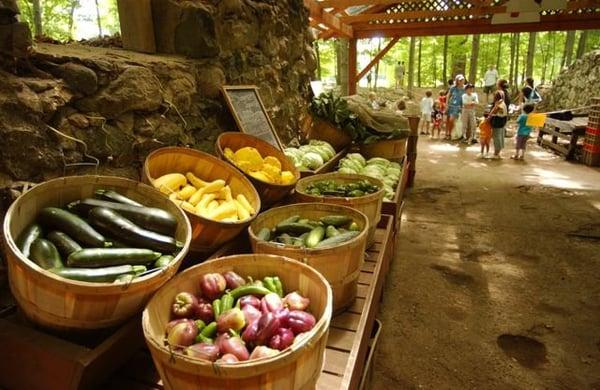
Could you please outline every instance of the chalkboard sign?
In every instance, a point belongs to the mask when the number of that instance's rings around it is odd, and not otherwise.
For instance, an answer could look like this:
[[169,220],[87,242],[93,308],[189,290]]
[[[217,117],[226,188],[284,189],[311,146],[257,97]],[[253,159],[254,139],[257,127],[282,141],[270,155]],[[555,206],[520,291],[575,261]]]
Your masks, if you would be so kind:
[[223,86],[221,90],[232,114],[240,131],[257,137],[271,144],[282,151],[283,147],[270,120],[260,97],[256,86]]

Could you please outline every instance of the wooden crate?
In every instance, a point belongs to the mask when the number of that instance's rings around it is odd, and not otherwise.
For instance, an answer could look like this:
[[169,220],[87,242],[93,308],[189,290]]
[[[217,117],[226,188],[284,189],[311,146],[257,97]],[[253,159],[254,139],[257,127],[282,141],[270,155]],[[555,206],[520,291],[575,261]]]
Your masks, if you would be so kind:
[[[332,319],[325,357],[325,364],[316,388],[326,390],[357,389],[360,384],[371,343],[370,339],[383,290],[384,276],[389,268],[390,259],[393,255],[391,242],[394,240],[393,217],[383,214],[376,233],[375,245],[368,249],[359,279],[358,296],[353,305],[345,311]],[[130,361],[104,384],[104,388],[123,388],[141,390],[160,390],[164,388],[161,380],[153,366],[150,354],[145,347],[138,350]],[[211,258],[245,252],[248,244],[242,235],[216,252]]]
[[386,214],[392,216],[394,219],[394,231],[397,231],[399,224],[399,208],[403,201],[408,183],[409,175],[411,167],[411,163],[405,158],[399,183],[396,188],[396,192],[392,201],[384,201],[382,205],[382,214]]

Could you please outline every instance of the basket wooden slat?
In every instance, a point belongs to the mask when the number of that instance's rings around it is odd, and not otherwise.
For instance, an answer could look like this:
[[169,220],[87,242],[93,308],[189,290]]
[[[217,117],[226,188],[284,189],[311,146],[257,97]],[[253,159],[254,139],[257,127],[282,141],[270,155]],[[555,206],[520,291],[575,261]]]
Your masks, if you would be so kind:
[[407,145],[407,139],[401,139],[397,140],[384,140],[368,144],[364,144],[360,145],[360,153],[367,159],[375,157],[380,157],[395,161],[399,161],[406,155]]
[[[209,154],[188,148],[178,147],[165,147],[157,150],[148,155],[144,164],[142,179],[145,183],[151,184],[154,179],[169,173],[183,173],[192,172],[202,180],[209,181],[220,179],[224,180],[230,187],[234,197],[238,194],[243,194],[258,213],[261,207],[260,197],[251,182],[241,172],[225,162]],[[256,214],[245,221],[233,222],[222,222],[213,220],[185,211],[190,221],[192,229],[192,241],[190,247],[191,251],[204,253],[212,251],[236,236],[255,218]]]
[[[118,177],[96,176],[79,176],[55,179],[39,184],[18,198],[8,210],[4,223],[5,252],[8,265],[11,290],[23,312],[31,321],[46,327],[61,330],[73,330],[98,329],[119,325],[141,310],[152,294],[176,272],[189,249],[191,238],[191,229],[190,224],[183,211],[171,202],[155,189],[141,183]],[[22,255],[14,241],[28,225],[34,222],[36,216],[41,209],[50,206],[63,206],[72,201],[93,196],[94,191],[101,188],[114,190],[148,206],[161,208],[170,212],[177,218],[178,225],[175,237],[185,245],[169,267],[163,271],[140,278],[129,284],[96,283],[76,281],[63,278],[43,269]]]
[[[296,185],[296,189],[295,196],[298,202],[303,203],[315,202],[320,203],[335,204],[350,207],[359,211],[365,214],[369,221],[369,231],[367,239],[367,248],[373,244],[375,231],[381,218],[381,212],[384,194],[383,183],[378,179],[363,175],[359,175],[335,173],[328,173],[307,177],[300,180]],[[334,181],[338,183],[346,184],[362,180],[367,181],[380,188],[377,192],[360,197],[351,198],[345,197],[319,196],[313,195],[306,192],[307,187],[316,182],[325,181]]]
[[[358,279],[363,262],[369,223],[367,217],[359,211],[348,207],[322,203],[300,203],[274,208],[267,211],[258,216],[248,229],[252,249],[254,253],[265,253],[289,257],[306,263],[321,273],[331,285],[333,293],[333,311],[337,313],[353,303],[356,296]],[[361,234],[351,240],[334,247],[308,249],[295,247],[259,240],[256,234],[264,227],[271,229],[283,220],[293,215],[299,215],[303,218],[318,219],[325,215],[350,215],[362,230]]]
[[[246,176],[252,183],[256,189],[260,197],[262,206],[265,208],[279,201],[291,192],[300,177],[300,173],[293,163],[286,157],[284,153],[265,141],[251,135],[237,132],[226,132],[219,136],[215,145],[215,150],[218,156],[232,165]],[[247,174],[237,167],[234,163],[224,156],[224,152],[225,148],[229,148],[234,152],[244,147],[253,147],[258,150],[262,157],[272,156],[278,159],[282,165],[282,171],[289,171],[293,173],[295,178],[293,182],[289,184],[283,184],[269,183],[255,178]]]
[[[313,389],[321,371],[331,315],[332,293],[327,281],[315,270],[303,264],[284,257],[259,254],[226,257],[203,263],[193,267],[178,275],[151,299],[143,313],[142,324],[146,341],[166,389],[184,389],[191,388],[214,389]],[[164,344],[164,329],[170,318],[170,306],[175,295],[181,291],[198,291],[198,279],[203,274],[211,272],[223,272],[233,270],[243,276],[252,276],[255,280],[271,275],[279,276],[284,286],[285,291],[298,291],[310,299],[310,309],[317,320],[315,327],[300,338],[290,347],[273,357],[224,365],[191,358],[178,353],[172,353]]]

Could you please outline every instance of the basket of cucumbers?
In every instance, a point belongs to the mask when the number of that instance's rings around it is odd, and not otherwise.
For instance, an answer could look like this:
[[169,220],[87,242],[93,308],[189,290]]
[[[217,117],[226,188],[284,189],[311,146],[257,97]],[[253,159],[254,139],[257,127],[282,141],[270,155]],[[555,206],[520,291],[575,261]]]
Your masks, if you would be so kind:
[[338,312],[352,304],[356,295],[358,278],[364,259],[369,222],[364,213],[349,207],[323,203],[300,203],[271,209],[259,215],[251,225],[248,230],[253,252],[286,256],[304,262],[322,273],[332,287],[334,312]]
[[188,251],[191,238],[191,226],[183,211],[153,188],[124,178],[103,176],[80,176],[55,179],[39,184],[18,198],[7,212],[3,227],[11,291],[25,315],[34,322],[46,327],[62,330],[88,330],[116,326],[141,310],[154,291],[174,275]]

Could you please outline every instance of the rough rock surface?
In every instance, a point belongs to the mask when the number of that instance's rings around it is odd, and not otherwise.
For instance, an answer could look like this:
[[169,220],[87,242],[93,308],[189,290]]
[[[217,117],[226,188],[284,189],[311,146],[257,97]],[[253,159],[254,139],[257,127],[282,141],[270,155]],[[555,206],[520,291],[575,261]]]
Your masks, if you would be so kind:
[[[155,148],[170,145],[186,145],[213,153],[215,139],[221,132],[235,130],[235,124],[221,96],[220,87],[226,84],[254,84],[259,86],[262,98],[282,141],[290,142],[307,112],[310,79],[316,66],[311,44],[313,39],[308,29],[308,15],[300,0],[266,1],[262,2],[231,0],[221,2],[153,0],[153,6],[161,10],[164,33],[169,39],[158,43],[162,52],[172,53],[168,56],[142,54],[117,49],[93,48],[76,45],[38,44],[29,60],[38,71],[19,69],[17,74],[0,70],[0,177],[35,182],[63,174],[65,163],[90,162],[83,154],[82,145],[59,135],[47,126],[86,143],[88,154],[100,159],[102,172],[128,171],[128,176],[136,176],[146,155]],[[72,174],[82,173],[84,168],[69,168],[66,172]]]
[[545,96],[541,106],[544,110],[552,110],[581,107],[590,104],[589,98],[599,96],[600,86],[600,50],[596,50],[588,53],[580,59],[579,59],[568,68],[562,71],[554,81],[551,91]]

